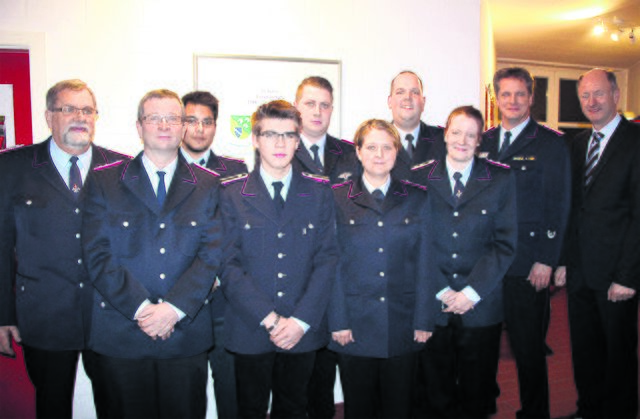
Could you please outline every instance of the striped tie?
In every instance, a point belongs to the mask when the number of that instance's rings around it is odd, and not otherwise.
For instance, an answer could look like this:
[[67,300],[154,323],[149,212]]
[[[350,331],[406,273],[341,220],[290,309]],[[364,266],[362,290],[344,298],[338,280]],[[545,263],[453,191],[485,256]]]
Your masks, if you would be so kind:
[[604,135],[603,133],[599,132],[594,132],[592,138],[590,146],[588,150],[585,169],[585,186],[589,185],[593,179],[593,174],[599,158],[600,146],[600,142]]

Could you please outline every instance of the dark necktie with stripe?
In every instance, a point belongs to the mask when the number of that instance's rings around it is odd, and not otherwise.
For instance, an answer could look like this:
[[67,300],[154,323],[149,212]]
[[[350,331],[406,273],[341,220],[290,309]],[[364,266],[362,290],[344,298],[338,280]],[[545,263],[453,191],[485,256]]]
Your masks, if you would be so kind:
[[587,154],[585,169],[585,186],[589,185],[593,179],[593,175],[597,164],[599,159],[600,149],[600,142],[604,135],[603,133],[599,132],[594,132],[592,138]]
[[453,174],[453,178],[455,181],[454,187],[453,194],[456,200],[460,199],[463,193],[464,189],[464,185],[461,181],[462,174],[460,172],[456,172]]
[[164,180],[165,172],[163,171],[157,171],[158,179],[159,177],[157,192],[157,198],[159,206],[162,207],[166,197],[166,188]]
[[414,137],[412,134],[408,134],[405,136],[405,140],[408,142],[407,151],[410,157],[412,160],[415,149],[415,147],[413,143]]
[[277,213],[280,214],[282,211],[284,207],[284,200],[281,194],[281,192],[283,188],[283,182],[279,181],[277,181],[272,183],[272,185],[274,189],[274,195],[273,199],[275,204]]
[[320,171],[320,173],[322,173],[324,169],[319,155],[319,146],[315,144],[310,147],[310,149],[313,154],[313,161]]
[[72,156],[70,159],[71,166],[69,172],[69,188],[73,193],[76,200],[81,190],[82,186],[82,179],[80,170],[77,164],[78,158],[77,156]]

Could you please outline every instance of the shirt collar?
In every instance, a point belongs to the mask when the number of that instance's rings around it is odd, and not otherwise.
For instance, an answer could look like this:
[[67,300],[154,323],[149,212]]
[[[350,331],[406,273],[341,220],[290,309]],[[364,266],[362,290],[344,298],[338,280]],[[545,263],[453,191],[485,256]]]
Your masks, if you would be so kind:
[[[51,140],[49,150],[54,165],[64,180],[68,182],[70,164],[70,159],[73,155],[66,152],[59,147],[52,137]],[[78,158],[77,164],[80,170],[83,181],[85,181],[91,165],[92,155],[92,147],[90,146],[87,151],[77,156]]]
[[176,170],[178,161],[178,156],[170,163],[162,169],[157,168],[157,167],[143,152],[142,157],[142,163],[144,167],[153,188],[155,193],[157,194],[157,189],[159,177],[156,173],[161,170],[165,172],[164,180],[166,191],[168,192],[171,182]]
[[283,187],[281,191],[281,195],[285,201],[287,196],[289,187],[291,183],[293,171],[290,165],[289,171],[285,177],[281,179],[276,179],[267,173],[261,165],[259,171],[262,179],[272,199],[273,199],[275,192],[272,183],[279,181],[283,183]]
[[509,130],[508,130],[501,124],[501,129],[500,131],[502,143],[504,139],[504,134],[508,131],[511,133],[511,135],[510,142],[513,143],[516,138],[517,138],[527,125],[530,121],[530,117],[527,117],[525,120],[516,126]]
[[394,126],[398,132],[400,136],[401,141],[403,148],[405,148],[406,149],[408,145],[408,141],[406,139],[406,135],[408,134],[412,134],[414,138],[413,143],[415,148],[416,146],[417,148],[417,141],[419,138],[420,124],[412,131],[408,132],[403,130],[399,128],[394,124]]
[[181,153],[189,165],[190,164],[195,163],[200,164],[200,160],[204,159],[205,160],[204,164],[201,165],[205,167],[207,163],[210,156],[210,150],[207,150],[202,156],[198,158],[194,158],[186,151],[181,146],[180,151]]
[[326,140],[327,134],[323,135],[321,139],[314,143],[310,142],[305,136],[301,134],[300,138],[304,146],[308,151],[313,158],[313,153],[311,150],[311,146],[316,145],[318,146],[318,151],[321,162],[323,162],[324,158],[324,152],[326,145]]
[[464,185],[466,185],[471,173],[473,165],[474,159],[472,159],[466,167],[462,171],[453,169],[447,159],[446,164],[447,171],[452,188],[456,181],[453,179],[453,175],[455,172],[459,172],[462,174],[461,181]]
[[366,174],[363,173],[362,178],[363,183],[365,187],[369,193],[373,193],[376,189],[382,190],[380,191],[386,196],[390,186],[391,181],[391,177],[389,174],[385,183],[379,187],[375,187],[369,183],[366,177]]

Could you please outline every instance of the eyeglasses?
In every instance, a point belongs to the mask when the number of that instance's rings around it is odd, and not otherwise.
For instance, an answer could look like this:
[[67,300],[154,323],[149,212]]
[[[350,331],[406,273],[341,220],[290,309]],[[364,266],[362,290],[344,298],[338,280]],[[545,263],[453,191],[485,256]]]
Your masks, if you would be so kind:
[[202,120],[200,120],[194,117],[187,117],[184,121],[187,125],[193,128],[197,127],[201,124],[205,127],[211,127],[215,125],[215,121],[211,118],[206,118]]
[[261,136],[265,138],[270,141],[276,142],[279,138],[283,138],[285,140],[289,141],[293,141],[299,139],[298,133],[290,131],[290,132],[279,133],[274,131],[266,131],[259,134]]
[[51,109],[51,112],[59,112],[66,116],[76,115],[79,111],[83,116],[90,116],[97,115],[98,111],[95,109],[90,107],[78,108],[74,106],[64,106],[60,107]]
[[161,125],[163,121],[170,125],[174,125],[175,126],[183,124],[183,120],[181,116],[171,115],[163,115],[154,114],[150,115],[143,116],[142,121],[148,124]]

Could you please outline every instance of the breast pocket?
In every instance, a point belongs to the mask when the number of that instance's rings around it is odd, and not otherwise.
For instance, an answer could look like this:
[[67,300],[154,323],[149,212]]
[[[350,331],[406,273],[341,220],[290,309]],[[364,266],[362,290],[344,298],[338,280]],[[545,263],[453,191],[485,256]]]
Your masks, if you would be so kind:
[[115,254],[122,257],[131,257],[136,255],[141,251],[142,246],[139,240],[143,232],[143,221],[140,215],[129,213],[117,213],[109,213],[108,220],[111,241],[111,246]]
[[16,227],[18,231],[26,233],[27,235],[37,237],[40,233],[49,231],[49,225],[52,221],[48,215],[48,203],[45,198],[35,195],[31,196],[26,195],[16,197],[14,201],[14,211],[16,223]]
[[[263,253],[266,240],[265,235],[265,228],[263,222],[259,220],[244,220],[238,228],[240,229],[241,245],[243,253],[251,258],[252,257],[261,257]],[[273,241],[277,240],[278,236],[272,238]]]
[[202,233],[202,229],[206,228],[206,220],[196,214],[184,214],[174,220],[176,229],[176,239],[178,248],[185,256],[195,256],[200,246],[200,238]]

